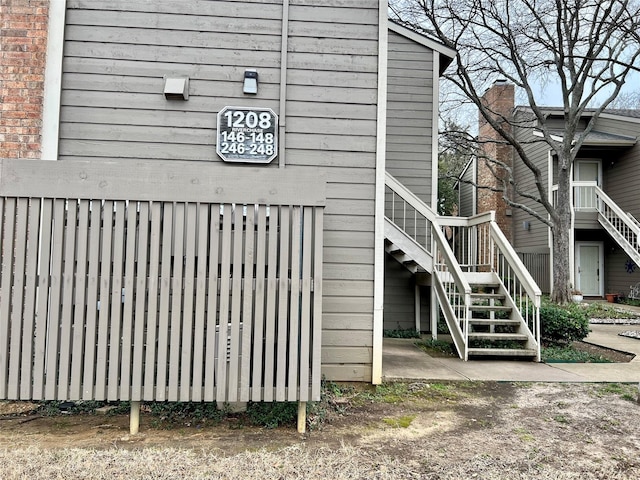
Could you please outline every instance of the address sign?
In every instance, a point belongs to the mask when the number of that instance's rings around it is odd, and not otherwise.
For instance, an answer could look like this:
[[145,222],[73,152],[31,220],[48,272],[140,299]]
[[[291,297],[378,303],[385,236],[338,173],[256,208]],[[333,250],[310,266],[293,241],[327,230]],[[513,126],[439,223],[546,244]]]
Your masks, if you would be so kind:
[[218,132],[216,150],[218,154],[224,161],[231,162],[264,163],[270,163],[278,154],[278,118],[273,110],[266,108],[258,108],[236,107],[226,106],[217,115]]

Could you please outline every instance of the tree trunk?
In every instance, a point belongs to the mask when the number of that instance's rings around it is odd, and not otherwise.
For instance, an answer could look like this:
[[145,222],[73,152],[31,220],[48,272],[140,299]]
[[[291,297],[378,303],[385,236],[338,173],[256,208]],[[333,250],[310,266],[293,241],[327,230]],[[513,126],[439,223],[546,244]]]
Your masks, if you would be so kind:
[[[560,167],[558,173],[558,181],[557,200],[552,230],[553,272],[553,289],[551,295],[551,301],[561,304],[567,304],[571,299],[571,276],[570,266],[572,217],[571,212],[572,206],[571,171],[570,167],[564,168]],[[563,162],[560,160],[558,165],[562,166]]]

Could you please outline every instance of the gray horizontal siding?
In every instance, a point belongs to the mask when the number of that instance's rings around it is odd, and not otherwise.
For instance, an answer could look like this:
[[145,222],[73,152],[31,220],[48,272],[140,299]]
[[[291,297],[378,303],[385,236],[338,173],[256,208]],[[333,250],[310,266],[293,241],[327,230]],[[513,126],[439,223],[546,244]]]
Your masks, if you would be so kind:
[[[640,180],[640,144],[636,143],[633,147],[621,151],[609,153],[603,156],[603,187],[605,191],[624,211],[631,212],[636,218],[640,218],[640,204],[637,191]],[[597,130],[609,133],[640,138],[640,122],[627,122],[611,119],[600,119],[597,126]]]
[[459,197],[459,216],[472,216],[476,214],[476,208],[475,201],[476,189],[472,184],[466,182],[474,182],[478,181],[475,177],[476,173],[476,160],[474,159],[470,165],[468,165],[462,176],[461,180],[458,185]]
[[[534,248],[543,249],[548,247],[548,227],[521,209],[515,207],[512,211],[514,243],[516,250]],[[548,145],[540,141],[536,142],[530,129],[523,129],[518,132],[518,137],[523,141],[523,148],[541,171],[543,182],[548,180]],[[514,162],[514,174],[519,189],[533,195],[538,195],[533,174],[516,155]],[[515,200],[529,207],[545,217],[546,213],[540,204],[522,196],[516,195]],[[526,230],[522,227],[525,221],[530,223],[530,229]]]
[[[432,153],[433,105],[433,51],[390,30],[389,36],[388,84],[387,93],[386,167],[388,172],[426,203],[431,206],[433,171]],[[414,281],[411,274],[394,260],[386,256],[385,266],[384,329],[415,328]]]
[[[216,163],[226,168],[215,153],[217,111],[227,105],[268,107],[279,112],[282,1],[119,1],[68,1],[59,152],[61,160],[77,158],[99,161],[115,158],[138,160],[184,160]],[[324,309],[328,322],[323,354],[323,371],[334,380],[370,380],[373,313],[373,250],[378,48],[378,2],[374,0],[329,0],[321,3],[309,0],[290,1],[287,85],[286,168],[317,171],[327,177],[327,203],[324,220]],[[162,94],[164,76],[190,76],[190,99],[186,102],[168,102]],[[256,97],[243,96],[241,81],[245,68],[258,68],[261,87]],[[277,160],[263,168],[277,168]]]

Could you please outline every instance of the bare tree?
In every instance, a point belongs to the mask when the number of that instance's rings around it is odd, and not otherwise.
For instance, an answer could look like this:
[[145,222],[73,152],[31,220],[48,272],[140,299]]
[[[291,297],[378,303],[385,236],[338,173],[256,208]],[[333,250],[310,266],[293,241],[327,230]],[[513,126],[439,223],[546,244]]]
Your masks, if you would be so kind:
[[[543,208],[544,215],[515,201],[512,193],[516,187],[509,165],[503,165],[501,171],[503,199],[511,206],[525,209],[549,226],[552,232],[554,267],[552,300],[565,304],[570,297],[570,230],[571,226],[570,177],[574,159],[600,115],[618,96],[630,72],[640,70],[640,9],[638,0],[397,0],[391,4],[392,17],[405,25],[434,37],[457,52],[455,68],[445,75],[478,110],[483,118],[516,153],[516,159],[528,167],[535,179],[536,191],[517,192],[539,203]],[[482,97],[488,86],[498,79],[505,79],[515,84],[518,94],[524,99],[544,142],[551,148],[558,160],[557,201],[551,204],[542,173],[514,133],[514,119],[495,110]],[[539,85],[546,80],[560,86],[564,118],[564,132],[558,136],[557,125],[547,125],[545,109],[540,106]],[[579,124],[588,110],[590,119],[584,128]]]

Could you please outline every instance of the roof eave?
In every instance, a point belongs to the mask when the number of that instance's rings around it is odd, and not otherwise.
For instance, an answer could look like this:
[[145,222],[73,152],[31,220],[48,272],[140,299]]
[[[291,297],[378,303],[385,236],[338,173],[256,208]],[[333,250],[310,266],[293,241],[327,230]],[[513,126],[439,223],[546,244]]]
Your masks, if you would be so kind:
[[416,42],[439,53],[441,58],[440,61],[440,70],[439,74],[442,74],[447,67],[452,63],[456,56],[456,51],[446,46],[415,31],[401,25],[390,19],[388,25],[390,30],[398,34]]

